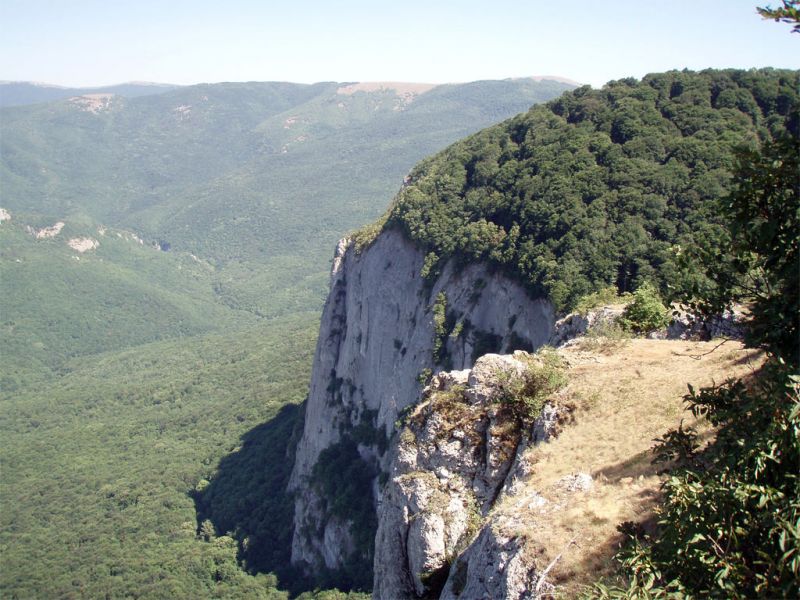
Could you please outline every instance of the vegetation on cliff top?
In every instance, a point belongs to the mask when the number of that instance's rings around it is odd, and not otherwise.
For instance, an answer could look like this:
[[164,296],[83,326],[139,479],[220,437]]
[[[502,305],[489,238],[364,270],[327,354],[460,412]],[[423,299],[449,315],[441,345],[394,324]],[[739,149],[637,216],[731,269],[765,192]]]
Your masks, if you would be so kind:
[[654,533],[640,527],[625,527],[632,541],[621,555],[625,584],[618,587],[597,586],[596,591],[605,598],[676,597],[795,597],[800,583],[800,374],[799,308],[800,208],[800,151],[796,138],[785,138],[766,144],[762,151],[741,154],[734,191],[720,207],[729,220],[730,242],[722,247],[701,249],[695,254],[716,285],[709,288],[695,288],[690,299],[698,310],[712,313],[737,300],[749,300],[751,312],[747,342],[766,351],[767,360],[763,368],[749,377],[690,392],[685,401],[693,416],[704,416],[716,429],[716,437],[705,448],[694,429],[680,427],[664,436],[655,449],[657,460],[669,462],[671,469]]
[[753,147],[788,132],[797,136],[800,76],[797,72],[768,69],[748,71],[673,72],[611,82],[598,91],[585,86],[457,143],[417,166],[397,197],[384,227],[399,227],[427,254],[426,271],[431,276],[443,259],[486,260],[525,283],[533,293],[550,297],[561,311],[573,308],[581,297],[614,284],[623,293],[651,280],[666,294],[672,285],[681,285],[677,259],[683,249],[704,238],[722,242],[727,235],[714,203],[730,191],[735,148],[743,144]]

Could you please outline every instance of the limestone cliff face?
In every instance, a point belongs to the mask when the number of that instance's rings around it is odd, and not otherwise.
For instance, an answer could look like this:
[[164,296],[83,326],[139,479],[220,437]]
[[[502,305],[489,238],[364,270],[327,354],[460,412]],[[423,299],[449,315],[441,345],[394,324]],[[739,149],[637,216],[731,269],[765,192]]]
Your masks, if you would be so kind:
[[483,355],[471,370],[444,372],[434,377],[421,402],[410,415],[392,450],[391,471],[381,501],[375,547],[373,596],[378,599],[437,597],[443,592],[454,598],[467,589],[466,598],[517,598],[536,580],[535,570],[524,562],[521,543],[499,534],[484,519],[503,490],[512,484],[524,449],[547,438],[555,425],[555,411],[549,404],[533,422],[526,421],[509,405],[500,401],[504,383],[523,376],[531,359],[522,351],[511,356]]
[[[347,239],[339,242],[333,264],[329,295],[322,317],[303,429],[289,488],[295,493],[295,525],[292,549],[292,562],[310,572],[341,569],[347,564],[372,568],[372,543],[378,523],[374,519],[381,501],[381,488],[392,468],[397,446],[396,420],[403,411],[419,401],[426,369],[439,370],[438,365],[457,370],[471,367],[477,357],[488,352],[508,352],[515,349],[533,350],[546,343],[554,332],[554,311],[548,300],[530,298],[521,286],[477,263],[462,268],[449,262],[435,279],[426,281],[420,276],[425,256],[398,232],[386,230],[360,254]],[[469,470],[463,480],[485,488],[479,495],[478,511],[495,490],[497,479],[505,467],[505,457],[498,466],[482,462],[450,466]],[[372,522],[350,512],[354,501],[372,506]],[[446,549],[459,538],[457,531],[468,526],[449,524],[456,529],[439,538]],[[421,553],[411,569],[430,570]],[[440,528],[435,519],[416,528]],[[484,426],[491,431],[493,417],[487,416]],[[427,537],[422,529],[413,535]],[[427,492],[420,489],[420,503]]]

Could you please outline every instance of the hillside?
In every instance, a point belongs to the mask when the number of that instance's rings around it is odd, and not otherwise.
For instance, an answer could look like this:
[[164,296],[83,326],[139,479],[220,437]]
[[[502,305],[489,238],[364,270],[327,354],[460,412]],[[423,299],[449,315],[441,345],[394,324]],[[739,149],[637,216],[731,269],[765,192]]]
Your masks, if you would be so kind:
[[[691,289],[723,291],[734,276],[725,271],[728,257],[718,258],[719,277],[698,259],[683,261],[682,256],[704,246],[713,258],[732,243],[724,199],[732,189],[736,147],[766,147],[798,133],[798,72],[768,70],[672,72],[610,83],[601,90],[579,89],[453,145],[414,168],[384,218],[340,242],[334,257],[329,296],[323,313],[304,421],[288,486],[295,502],[291,562],[313,580],[366,590],[371,588],[367,572],[374,565],[373,594],[377,597],[456,597],[461,578],[458,556],[472,573],[490,573],[509,556],[523,557],[520,542],[484,527],[477,531],[468,524],[491,514],[521,450],[546,439],[548,413],[526,416],[502,405],[542,407],[540,397],[520,395],[528,382],[547,375],[526,375],[529,365],[547,359],[491,359],[493,353],[533,352],[547,344],[556,345],[587,330],[585,317],[559,318],[593,294],[637,291],[636,298]],[[442,426],[443,413],[431,412],[406,435],[408,421],[437,389],[449,394],[446,404],[476,404],[474,418],[464,418],[455,429]],[[508,580],[475,577],[469,597],[506,597]],[[758,211],[752,235],[769,249],[787,239],[784,227],[766,227]],[[510,361],[509,381],[498,377],[495,399],[479,385],[496,360]],[[519,566],[527,584],[544,575]],[[795,218],[791,203],[777,214]],[[748,249],[732,264],[747,265]],[[793,162],[776,160],[788,170]],[[784,296],[791,306],[791,287]],[[773,309],[785,315],[785,305]]]
[[220,302],[214,292],[215,273],[212,266],[185,253],[166,253],[147,245],[131,231],[94,227],[85,222],[71,222],[61,227],[30,229],[9,212],[11,218],[0,225],[0,302],[3,314],[3,341],[0,347],[3,357],[2,389],[7,392],[20,391],[32,378],[44,381],[57,375],[71,358],[124,349],[158,340],[191,336],[232,327],[237,329],[256,321],[252,314],[231,309]]
[[[771,139],[798,133],[798,72],[769,70],[673,72],[575,90],[472,136],[423,161],[403,179],[418,153],[515,107],[514,93],[540,93],[530,80],[439,86],[347,83],[192,86],[138,99],[99,95],[2,111],[3,275],[10,312],[2,354],[13,357],[2,397],[4,504],[14,506],[1,530],[3,592],[25,596],[159,595],[163,581],[173,597],[276,597],[321,587],[371,591],[378,597],[515,597],[558,580],[576,590],[610,555],[616,518],[646,518],[660,480],[646,463],[648,439],[680,421],[678,402],[685,384],[743,373],[751,356],[736,345],[696,360],[709,346],[690,342],[635,341],[625,345],[595,338],[553,352],[536,350],[584,334],[592,319],[579,315],[559,319],[591,294],[658,288],[667,297],[680,287],[726,285],[680,258],[702,241],[726,248],[731,236],[720,201],[731,190],[736,146],[769,147]],[[385,217],[342,240],[336,249],[313,362],[311,348],[325,276],[320,264],[340,233],[377,216],[402,180],[402,186]],[[575,526],[596,543],[597,556],[571,543]],[[574,461],[574,467],[552,460],[551,448]]]
[[273,576],[249,576],[237,563],[236,541],[200,527],[192,496],[214,472],[220,459],[264,437],[281,439],[280,426],[262,427],[263,423],[276,418],[291,429],[297,404],[303,400],[314,336],[313,320],[301,314],[231,333],[202,335],[136,346],[130,349],[73,359],[63,364],[60,375],[0,396],[2,440],[0,502],[1,595],[6,598],[104,597],[175,598],[285,598]]
[[[358,92],[338,83],[313,84],[253,83],[190,86],[146,97],[129,98],[118,95],[79,97],[54,103],[3,109],[0,121],[0,176],[3,182],[2,207],[11,214],[13,227],[39,229],[62,221],[77,234],[95,237],[97,229],[109,228],[130,233],[176,257],[157,257],[143,249],[153,266],[148,274],[168,282],[192,253],[197,259],[193,293],[232,310],[264,319],[319,307],[323,296],[327,254],[338,237],[381,213],[389,196],[415,161],[470,131],[529,107],[532,102],[553,97],[568,86],[559,82],[522,80],[433,87],[420,95],[399,95],[393,88]],[[129,258],[102,245],[96,255],[124,270]],[[15,282],[21,270],[8,269],[6,283],[11,289],[44,283]],[[229,327],[225,318],[205,318],[210,327]],[[27,310],[24,302],[12,308],[17,315]],[[131,316],[142,320],[144,313],[132,307]],[[50,299],[70,307],[70,299]],[[63,317],[80,322],[80,313]],[[167,327],[160,337],[175,335]]]
[[37,83],[25,82],[3,81],[0,85],[0,107],[8,107],[42,103],[90,94],[115,94],[130,98],[149,95],[158,94],[179,87],[171,84],[141,83],[134,82],[102,87],[66,87]]
[[[652,519],[666,475],[662,473],[665,464],[654,463],[653,441],[679,426],[696,428],[702,440],[708,441],[715,433],[709,423],[686,412],[683,400],[688,384],[698,388],[753,374],[761,365],[764,356],[733,341],[716,349],[718,343],[677,340],[651,340],[605,341],[595,339],[582,339],[560,351],[568,365],[566,388],[559,393],[558,402],[569,408],[568,422],[551,442],[527,451],[523,459],[525,475],[514,485],[514,492],[501,500],[493,515],[498,530],[525,538],[527,555],[541,572],[555,561],[550,578],[564,597],[574,597],[601,578],[615,575],[613,557],[623,539],[616,526],[624,522],[645,522]],[[579,474],[592,477],[585,489],[563,485]]]
[[673,72],[611,82],[599,90],[582,88],[460,142],[416,166],[394,204],[385,227],[398,227],[428,253],[428,273],[452,256],[462,261],[486,260],[523,282],[534,295],[547,295],[560,310],[570,310],[582,296],[612,285],[625,292],[653,279],[666,294],[669,281],[676,284],[679,249],[693,246],[699,240],[721,238],[720,220],[713,203],[729,191],[735,149],[785,134],[800,135],[798,72],[766,69],[758,71]]
[[[415,161],[467,133],[556,95],[568,85],[527,80],[416,88],[416,96],[393,88],[354,89],[358,84],[225,84],[186,87],[138,98],[104,89],[62,101],[0,110],[0,303],[2,310],[0,394],[2,489],[0,595],[11,597],[65,597],[286,598],[281,589],[300,583],[282,570],[280,583],[256,564],[246,572],[237,540],[202,517],[201,492],[219,469],[218,485],[232,467],[256,465],[247,499],[239,498],[230,520],[235,523],[242,505],[253,509],[247,521],[283,535],[270,509],[291,510],[283,490],[292,465],[285,456],[306,390],[314,338],[325,287],[327,254],[337,238],[380,213]],[[274,551],[285,560],[289,544]]]

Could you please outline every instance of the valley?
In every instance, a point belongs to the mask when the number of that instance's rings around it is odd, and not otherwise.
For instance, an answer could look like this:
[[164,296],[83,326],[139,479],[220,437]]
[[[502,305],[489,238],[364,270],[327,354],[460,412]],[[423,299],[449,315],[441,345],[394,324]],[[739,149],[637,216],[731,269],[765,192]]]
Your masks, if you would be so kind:
[[[327,277],[330,250],[338,238],[381,214],[415,161],[468,133],[556,95],[569,85],[524,80],[417,88],[412,97],[384,87],[362,90],[336,84],[226,84],[176,88],[140,98],[121,94],[2,109],[0,260],[2,432],[2,593],[11,597],[286,597],[276,589],[301,586],[262,571],[287,562],[288,545],[278,556],[244,571],[240,545],[222,520],[218,531],[204,521],[198,495],[210,479],[222,486],[230,459],[251,446],[273,453],[271,458],[243,453],[258,465],[280,463],[305,396]],[[280,512],[288,470],[274,466],[248,502],[255,509],[272,501]]]
[[[676,71],[614,81],[597,90],[548,80],[520,79],[451,85],[245,83],[187,86],[139,97],[97,94],[2,109],[0,259],[2,318],[0,545],[3,558],[0,588],[8,597],[279,598],[541,597],[557,590],[623,598],[625,584],[647,586],[613,562],[619,521],[632,519],[630,540],[672,569],[671,537],[649,538],[662,503],[676,512],[697,468],[740,459],[742,420],[725,395],[762,394],[751,411],[767,431],[796,419],[768,386],[788,384],[779,355],[791,363],[793,322],[780,315],[795,297],[788,267],[773,276],[775,265],[794,257],[790,138],[798,133],[798,72],[765,70]],[[765,229],[742,216],[751,206],[740,163],[749,156],[789,200],[763,209],[786,215]],[[748,296],[736,288],[755,272],[784,293]],[[705,313],[698,324],[673,322],[670,306],[688,300]],[[744,340],[767,354],[706,340],[722,332],[741,337],[743,318],[753,322]],[[653,436],[660,438],[674,477],[666,478],[647,459]],[[780,559],[772,586],[791,586],[791,561]],[[781,488],[758,505],[782,506],[794,500]],[[785,485],[794,455],[788,450],[773,485]],[[682,430],[681,403],[694,404],[693,429]],[[735,377],[719,388],[683,389]],[[580,536],[595,545],[593,551],[572,542]],[[754,570],[744,557],[735,572]],[[722,247],[731,254],[705,262]]]

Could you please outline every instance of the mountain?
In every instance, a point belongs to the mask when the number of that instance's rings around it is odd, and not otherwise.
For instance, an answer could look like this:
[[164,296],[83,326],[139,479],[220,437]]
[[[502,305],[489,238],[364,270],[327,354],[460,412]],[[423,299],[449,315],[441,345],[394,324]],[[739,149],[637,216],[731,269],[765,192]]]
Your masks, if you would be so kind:
[[[232,480],[259,490],[236,500],[236,508],[251,507],[250,520],[278,524],[292,508],[283,491],[293,463],[286,457],[307,387],[315,333],[326,286],[328,251],[343,234],[377,217],[414,163],[462,136],[572,88],[558,82],[522,80],[439,86],[400,84],[323,83],[312,85],[253,83],[189,86],[137,98],[102,91],[41,104],[0,109],[0,303],[2,307],[0,427],[3,436],[0,535],[0,595],[12,597],[64,597],[286,598],[277,588],[298,585],[302,579],[281,570],[281,580],[237,562],[239,543],[224,525],[207,519],[202,494],[215,473],[256,463],[257,474]],[[272,545],[276,556],[289,551],[288,543]]]
[[[97,238],[96,230],[107,227],[132,234],[173,257],[182,254],[211,267],[198,276],[205,280],[203,295],[235,312],[245,311],[260,319],[319,307],[323,293],[325,256],[339,235],[379,215],[385,208],[378,198],[387,198],[409,168],[423,156],[474,129],[528,107],[532,102],[552,97],[567,87],[557,82],[522,80],[444,86],[372,85],[323,83],[314,85],[254,83],[191,86],[139,98],[89,95],[53,103],[3,109],[0,143],[3,207],[15,218],[10,222],[39,229],[62,221],[77,234]],[[166,272],[176,268],[184,258],[153,258]],[[123,254],[105,255],[104,260],[124,260]],[[211,319],[216,327],[228,327],[224,319]]]
[[[505,577],[498,564],[520,562],[514,597],[522,597],[547,574],[529,555],[517,561],[518,547],[492,529],[497,500],[513,483],[521,451],[540,442],[552,419],[535,393],[537,384],[558,380],[545,355],[526,354],[584,331],[592,320],[580,315],[558,319],[590,295],[612,286],[615,293],[657,284],[666,295],[681,277],[702,277],[682,270],[678,255],[700,237],[724,241],[725,229],[716,206],[729,190],[736,147],[800,132],[798,72],[770,70],[674,72],[608,83],[601,91],[581,88],[450,146],[413,169],[384,219],[340,242],[334,258],[328,299],[323,313],[303,426],[288,487],[295,499],[291,562],[313,580],[373,591],[376,597],[456,597],[467,588],[473,597],[505,596],[511,588],[491,577]],[[258,556],[257,540],[251,538],[244,555]],[[374,589],[368,573],[374,563]],[[439,391],[441,408],[433,409]]]
[[23,106],[23,105],[44,103],[78,96],[96,94],[113,94],[131,98],[161,93],[179,87],[171,84],[162,84],[143,82],[133,82],[101,87],[63,87],[39,83],[3,81],[0,85],[0,107]]

